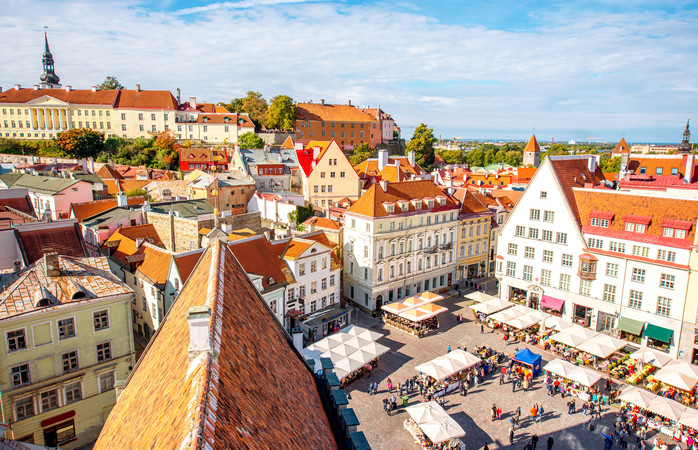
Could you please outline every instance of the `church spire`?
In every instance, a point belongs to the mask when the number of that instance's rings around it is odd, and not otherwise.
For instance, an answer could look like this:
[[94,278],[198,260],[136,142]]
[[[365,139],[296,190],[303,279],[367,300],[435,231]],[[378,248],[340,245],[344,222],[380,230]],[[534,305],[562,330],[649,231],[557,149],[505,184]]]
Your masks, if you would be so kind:
[[47,37],[47,33],[45,31],[45,47],[42,59],[43,67],[44,71],[40,77],[41,83],[41,88],[59,88],[62,86],[59,84],[60,78],[56,74],[54,70],[54,62],[53,57],[50,51]]
[[681,144],[679,145],[678,152],[681,153],[686,153],[690,152],[691,148],[690,139],[690,132],[689,125],[690,119],[688,119],[687,122],[683,135]]

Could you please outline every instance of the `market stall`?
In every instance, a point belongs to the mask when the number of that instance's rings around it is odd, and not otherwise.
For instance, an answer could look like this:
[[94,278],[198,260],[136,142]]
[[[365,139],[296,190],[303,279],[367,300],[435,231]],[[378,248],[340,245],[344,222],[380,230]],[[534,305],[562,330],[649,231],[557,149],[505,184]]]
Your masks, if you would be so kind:
[[603,334],[598,334],[576,346],[575,348],[577,349],[601,358],[606,358],[627,345],[625,341]]
[[635,360],[643,365],[645,364],[649,364],[657,368],[661,368],[665,365],[673,360],[670,356],[655,350],[647,349],[641,349],[629,355],[631,359]]
[[497,299],[497,297],[489,294],[487,294],[481,291],[474,291],[464,296],[465,299],[471,300],[475,302],[476,303],[480,303],[495,299]]
[[352,325],[338,332],[314,343],[300,351],[306,359],[314,361],[316,371],[322,368],[319,358],[330,358],[334,366],[334,371],[344,386],[373,369],[377,363],[378,357],[387,352],[389,348],[376,342],[382,335],[376,332]]
[[438,327],[438,320],[437,315],[449,311],[445,307],[435,304],[434,302],[444,298],[442,296],[428,292],[424,292],[418,297],[409,297],[401,301],[388,304],[381,307],[383,314],[382,319],[385,324],[421,338],[435,331]]
[[555,331],[562,331],[572,327],[574,324],[568,321],[556,316],[550,316],[546,317],[542,323],[542,330],[543,328]]
[[547,364],[542,370],[559,376],[560,389],[564,390],[567,394],[575,396],[585,401],[594,400],[598,399],[599,391],[597,384],[603,377],[596,372],[576,366],[566,361],[556,359]]
[[450,352],[449,353],[417,366],[414,368],[423,376],[427,376],[432,378],[428,384],[430,393],[432,397],[437,397],[442,396],[457,389],[465,375],[464,371],[482,364],[482,359],[470,353],[463,350],[458,349]]
[[431,401],[407,407],[405,411],[409,414],[410,418],[405,420],[403,424],[404,428],[410,432],[415,440],[415,442],[425,449],[436,450],[452,448],[460,448],[462,444],[459,438],[465,435],[465,432],[455,420],[450,417],[438,403]]
[[513,360],[529,368],[532,374],[532,377],[537,377],[540,373],[541,366],[542,360],[542,356],[534,353],[527,349],[522,349],[514,356]]
[[430,303],[442,300],[444,299],[444,297],[440,295],[434,293],[430,291],[425,291],[420,294],[418,298],[423,301]]
[[506,300],[495,298],[481,303],[475,304],[470,306],[471,309],[480,314],[483,315],[482,317],[492,314],[510,307],[514,306],[514,304]]

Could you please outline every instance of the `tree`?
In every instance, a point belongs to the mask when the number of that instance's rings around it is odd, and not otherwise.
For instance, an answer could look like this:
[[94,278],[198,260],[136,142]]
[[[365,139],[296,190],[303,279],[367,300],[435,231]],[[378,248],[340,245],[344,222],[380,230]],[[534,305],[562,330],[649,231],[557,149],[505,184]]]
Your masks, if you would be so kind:
[[102,150],[104,143],[104,134],[90,129],[80,128],[76,128],[59,133],[54,140],[57,146],[67,155],[74,158],[94,157]]
[[227,104],[219,101],[218,105],[221,106],[225,107],[228,111],[233,112],[244,112],[243,109],[243,98],[235,98],[231,100],[231,102]]
[[264,147],[264,141],[258,136],[252,132],[247,132],[238,137],[238,144],[241,148],[248,149],[256,149]]
[[480,148],[475,148],[467,153],[465,157],[467,163],[470,168],[475,167],[480,167],[484,165],[484,151]]
[[620,172],[621,161],[620,157],[616,157],[610,158],[604,154],[601,159],[601,164],[602,172],[607,173],[615,173]]
[[505,153],[504,158],[504,163],[516,167],[520,166],[522,164],[523,156],[522,152],[514,150],[510,150]]
[[290,220],[296,222],[297,227],[299,226],[309,218],[313,216],[314,214],[313,206],[310,204],[306,206],[296,206],[296,210],[288,214]]
[[459,150],[445,150],[441,152],[440,151],[439,156],[448,164],[459,164],[464,162],[464,155],[463,151]]
[[563,145],[564,144],[554,144],[549,147],[549,148],[542,156],[544,158],[548,156],[565,155],[569,155],[570,154],[568,148]]
[[105,80],[100,84],[96,87],[101,90],[115,90],[124,89],[124,86],[118,81],[116,77],[111,76],[107,76]]
[[368,143],[363,143],[354,147],[352,155],[349,156],[349,160],[352,165],[355,166],[359,164],[372,156],[373,150]]
[[258,125],[263,123],[268,107],[266,100],[265,100],[260,92],[248,91],[246,97],[242,101],[242,112],[248,113],[251,119]]
[[296,115],[296,107],[291,97],[284,95],[278,95],[272,99],[266,113],[264,124],[269,129],[276,129],[289,130],[294,128]]
[[410,151],[414,151],[417,164],[424,168],[429,168],[434,164],[435,156],[433,145],[436,141],[436,139],[433,133],[433,129],[427,127],[425,124],[421,123],[415,130],[412,139],[407,143],[405,153],[408,156]]
[[156,155],[155,159],[156,161],[156,167],[170,169],[173,164],[177,165],[179,156],[179,146],[176,142],[175,136],[173,130],[165,130],[155,139]]

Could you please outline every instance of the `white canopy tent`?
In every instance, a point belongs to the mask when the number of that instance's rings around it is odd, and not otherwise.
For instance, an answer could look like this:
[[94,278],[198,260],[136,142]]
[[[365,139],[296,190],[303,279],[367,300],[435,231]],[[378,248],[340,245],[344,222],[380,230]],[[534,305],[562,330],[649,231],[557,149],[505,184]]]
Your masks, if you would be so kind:
[[575,325],[573,323],[556,316],[551,315],[545,319],[542,324],[545,328],[554,330],[558,331],[562,331],[572,327]]
[[577,325],[572,326],[550,337],[550,339],[572,347],[576,347],[586,341],[597,335],[598,333]]
[[477,303],[480,303],[495,299],[497,299],[497,297],[489,294],[487,294],[481,291],[474,291],[463,297],[470,300],[471,300]]
[[603,334],[597,334],[597,335],[576,346],[577,349],[602,358],[606,358],[627,345],[626,341]]
[[452,351],[445,355],[439,357],[415,367],[416,370],[429,376],[437,380],[442,380],[456,373],[481,363],[481,359],[470,353],[458,349]]
[[660,369],[661,370],[651,377],[664,383],[689,392],[698,383],[698,379],[682,373],[670,370]]
[[646,348],[645,349],[641,349],[629,355],[630,358],[637,360],[645,364],[650,364],[658,368],[661,368],[673,360],[670,356],[657,351]]
[[407,407],[406,410],[409,415],[417,424],[425,435],[434,443],[444,442],[452,439],[464,436],[465,432],[456,421],[449,416],[438,403],[431,401]]
[[549,316],[549,314],[539,311],[534,310],[529,308],[525,308],[528,310],[526,314],[506,321],[505,323],[510,326],[519,329],[526,329],[531,327],[537,324]]
[[546,364],[543,368],[544,371],[547,371],[560,376],[564,378],[569,378],[570,373],[572,373],[577,367],[568,362],[561,359],[556,359]]
[[449,416],[437,402],[431,401],[416,404],[405,409],[416,424],[420,424],[433,421],[437,421]]
[[622,391],[618,397],[619,400],[638,406],[640,408],[646,409],[650,402],[653,401],[656,396],[647,391],[643,389],[638,388],[634,386],[626,386]]
[[560,359],[555,359],[544,366],[543,370],[556,374],[571,381],[575,381],[586,386],[592,386],[602,379],[601,375],[593,371],[579,367]]
[[477,312],[482,313],[489,315],[510,307],[514,305],[514,303],[502,299],[496,298],[481,303],[475,304],[470,306],[470,308]]
[[690,408],[686,408],[685,412],[681,416],[678,421],[681,424],[688,427],[698,430],[698,412],[694,409]]
[[677,421],[686,410],[687,407],[673,400],[664,397],[656,396],[647,406],[646,409],[656,414],[671,420]]

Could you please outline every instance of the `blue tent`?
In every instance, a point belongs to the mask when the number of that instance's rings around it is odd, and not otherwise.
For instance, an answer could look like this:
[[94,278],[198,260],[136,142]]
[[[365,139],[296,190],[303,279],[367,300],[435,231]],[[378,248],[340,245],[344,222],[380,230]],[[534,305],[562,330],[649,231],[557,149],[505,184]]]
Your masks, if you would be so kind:
[[532,371],[534,377],[540,374],[542,360],[542,356],[531,352],[528,348],[521,350],[515,355],[514,360],[515,361],[528,366],[532,367]]

